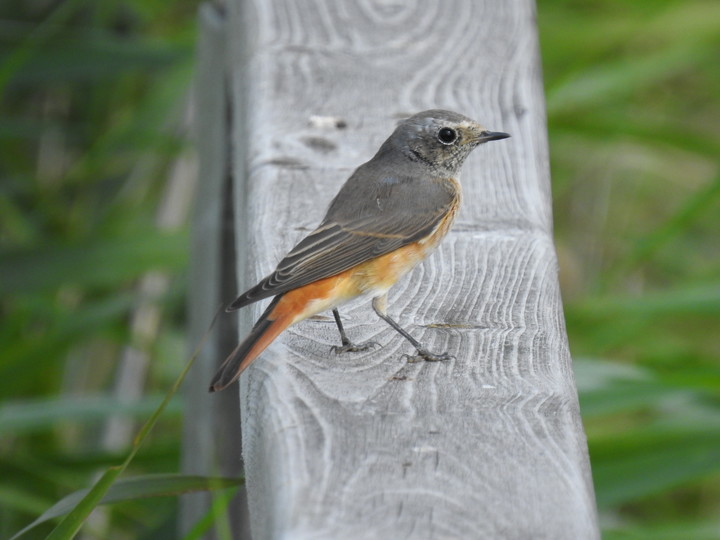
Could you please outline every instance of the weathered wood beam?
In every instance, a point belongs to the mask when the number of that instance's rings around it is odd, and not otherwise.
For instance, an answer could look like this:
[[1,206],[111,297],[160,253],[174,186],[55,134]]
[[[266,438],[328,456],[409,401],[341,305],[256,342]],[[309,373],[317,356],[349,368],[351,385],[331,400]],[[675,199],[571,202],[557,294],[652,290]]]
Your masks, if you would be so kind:
[[[356,302],[342,312],[351,339],[380,341],[383,348],[335,357],[329,350],[338,340],[332,317],[303,322],[283,334],[241,378],[243,442],[253,534],[255,539],[455,538],[582,539],[599,537],[589,464],[566,336],[554,253],[546,129],[534,4],[531,0],[416,0],[236,0],[229,5],[234,119],[233,139],[239,290],[251,285],[271,271],[283,255],[320,221],[331,198],[356,166],[369,159],[400,118],[428,108],[445,108],[469,115],[491,129],[510,132],[513,139],[480,147],[469,159],[463,172],[464,204],[455,227],[438,251],[390,292],[389,312],[432,350],[448,350],[457,360],[440,363],[407,363],[402,354],[414,352],[408,344],[374,315],[367,302]],[[244,310],[241,338],[263,305]]]

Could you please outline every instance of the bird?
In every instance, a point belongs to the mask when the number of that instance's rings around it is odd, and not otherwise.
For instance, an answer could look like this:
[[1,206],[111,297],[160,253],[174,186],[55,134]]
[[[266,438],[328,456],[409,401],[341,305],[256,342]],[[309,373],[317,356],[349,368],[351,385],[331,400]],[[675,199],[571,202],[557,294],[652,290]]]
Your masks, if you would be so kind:
[[403,119],[373,157],[354,171],[331,202],[324,218],[318,227],[301,240],[279,263],[273,272],[233,301],[225,310],[233,311],[269,297],[274,297],[248,335],[228,356],[217,371],[210,385],[210,392],[222,390],[238,379],[240,375],[281,332],[291,325],[324,311],[331,310],[340,334],[341,345],[332,348],[337,353],[362,351],[378,345],[373,342],[356,344],[349,340],[343,326],[338,309],[343,303],[360,296],[370,296],[375,313],[415,347],[417,360],[440,361],[452,358],[448,353],[432,354],[387,314],[387,292],[392,286],[432,252],[449,231],[461,204],[462,192],[458,178],[462,165],[472,150],[484,143],[511,137],[507,133],[490,131],[462,114],[434,108]]

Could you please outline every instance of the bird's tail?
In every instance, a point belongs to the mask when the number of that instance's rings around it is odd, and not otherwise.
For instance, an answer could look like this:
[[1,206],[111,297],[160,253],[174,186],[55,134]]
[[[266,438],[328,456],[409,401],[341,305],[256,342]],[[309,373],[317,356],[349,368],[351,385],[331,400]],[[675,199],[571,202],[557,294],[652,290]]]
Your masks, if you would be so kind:
[[273,313],[283,295],[279,295],[271,303],[256,323],[247,338],[239,344],[225,360],[213,378],[210,387],[210,392],[220,391],[235,381],[260,353],[265,350],[278,335],[294,321],[291,313],[283,313],[279,314]]

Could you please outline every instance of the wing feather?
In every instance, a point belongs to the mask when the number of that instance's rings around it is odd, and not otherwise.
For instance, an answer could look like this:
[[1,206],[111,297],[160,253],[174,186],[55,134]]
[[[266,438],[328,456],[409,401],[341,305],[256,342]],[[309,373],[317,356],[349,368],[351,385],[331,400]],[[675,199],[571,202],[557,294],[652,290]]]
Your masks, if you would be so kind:
[[285,292],[340,273],[366,261],[384,255],[427,236],[435,229],[449,209],[449,204],[432,213],[397,215],[383,219],[377,216],[360,218],[349,223],[324,223],[295,246],[278,265],[275,271],[236,299],[227,309],[234,310],[259,300]]
[[458,200],[459,187],[455,180],[431,178],[416,173],[410,174],[403,173],[396,162],[383,163],[380,151],[374,159],[358,168],[343,186],[331,203],[325,218],[319,227],[298,243],[278,265],[275,271],[236,299],[227,309],[233,310],[262,299],[279,294],[340,273],[374,258],[384,255],[427,236],[433,231]]

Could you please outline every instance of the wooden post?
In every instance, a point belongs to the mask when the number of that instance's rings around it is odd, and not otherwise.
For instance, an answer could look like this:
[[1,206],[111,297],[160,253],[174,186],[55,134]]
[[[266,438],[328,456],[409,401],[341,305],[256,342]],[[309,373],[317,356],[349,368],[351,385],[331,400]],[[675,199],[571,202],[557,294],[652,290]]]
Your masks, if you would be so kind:
[[[254,539],[393,539],[397,538],[592,539],[599,537],[585,436],[582,429],[561,304],[554,251],[545,118],[534,3],[530,0],[235,0],[229,4],[236,226],[240,290],[264,277],[297,241],[318,224],[334,194],[356,166],[369,159],[401,118],[428,108],[445,108],[468,115],[493,130],[510,132],[513,138],[481,147],[469,158],[462,177],[464,204],[453,231],[433,256],[390,291],[389,313],[432,350],[449,351],[456,361],[408,364],[401,356],[412,347],[375,316],[367,302],[356,302],[342,312],[351,339],[379,341],[383,348],[336,357],[329,348],[339,342],[331,316],[304,322],[284,333],[241,378],[242,428],[252,530]],[[264,305],[244,309],[240,338]]]
[[[188,316],[191,348],[201,342],[210,322],[225,299],[235,291],[236,259],[235,255],[230,174],[230,126],[227,79],[227,21],[224,13],[214,4],[204,3],[198,12],[199,22],[198,62],[194,90],[194,130],[199,159],[199,176],[191,239],[190,289],[188,295]],[[237,406],[237,387],[215,397],[207,393],[207,382],[217,368],[226,350],[237,340],[235,318],[226,316],[219,319],[215,330],[189,374],[183,388],[186,407],[183,435],[182,469],[185,474],[218,475],[237,477],[242,475],[240,416]],[[212,497],[209,493],[185,494],[180,501],[179,530],[185,535],[210,509]],[[245,489],[241,488],[233,500],[228,522],[234,538],[246,540],[250,538]],[[204,537],[209,540],[223,536],[213,531]]]

